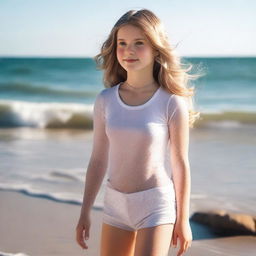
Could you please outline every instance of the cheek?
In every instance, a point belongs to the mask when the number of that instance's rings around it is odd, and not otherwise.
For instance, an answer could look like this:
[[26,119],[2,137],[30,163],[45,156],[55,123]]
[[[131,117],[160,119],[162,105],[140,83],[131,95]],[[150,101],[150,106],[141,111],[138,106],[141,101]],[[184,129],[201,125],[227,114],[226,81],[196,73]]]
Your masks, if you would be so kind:
[[124,54],[124,49],[120,48],[117,48],[116,53],[118,58],[123,56]]
[[151,50],[144,48],[140,48],[142,49],[138,49],[137,54],[139,56],[149,60],[152,60],[153,56],[152,55],[152,51],[149,51]]
[[124,51],[123,49],[116,49],[116,54],[118,62],[124,69],[125,67],[123,65]]

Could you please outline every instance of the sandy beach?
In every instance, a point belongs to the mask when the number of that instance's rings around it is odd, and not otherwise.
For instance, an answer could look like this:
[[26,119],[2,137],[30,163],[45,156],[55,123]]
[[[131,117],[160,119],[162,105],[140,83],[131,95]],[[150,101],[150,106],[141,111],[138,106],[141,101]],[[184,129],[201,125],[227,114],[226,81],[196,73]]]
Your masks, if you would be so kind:
[[13,253],[23,252],[31,256],[49,255],[98,255],[101,213],[101,212],[94,209],[92,213],[92,223],[91,236],[88,242],[89,249],[86,254],[83,251],[76,243],[75,238],[75,229],[78,219],[80,211],[80,206],[76,205],[71,205],[63,203],[57,203],[50,200],[27,196],[20,193],[14,192],[0,191],[0,198],[1,209],[0,214],[0,228],[1,232],[0,239],[0,251],[4,252]]
[[[81,249],[76,243],[75,238],[75,228],[79,215],[80,209],[80,205],[70,205],[63,203],[57,203],[50,200],[27,196],[16,192],[0,191],[0,198],[1,209],[0,214],[0,251],[8,253],[24,253],[30,256],[46,256],[69,255],[78,256],[82,255],[93,256],[99,255],[99,248],[101,227],[102,215],[102,211],[94,208],[91,217],[92,224],[88,243],[89,249],[85,251]],[[210,256],[221,255],[244,256],[253,256],[256,249],[256,238],[252,236],[237,236],[222,238],[194,240],[190,249],[185,255],[196,256]],[[175,256],[178,249],[171,248],[169,256]]]

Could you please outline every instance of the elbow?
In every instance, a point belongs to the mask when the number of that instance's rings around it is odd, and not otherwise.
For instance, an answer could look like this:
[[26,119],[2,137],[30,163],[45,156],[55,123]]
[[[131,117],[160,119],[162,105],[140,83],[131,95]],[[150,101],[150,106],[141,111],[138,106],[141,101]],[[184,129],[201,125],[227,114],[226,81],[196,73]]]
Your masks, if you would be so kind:
[[190,165],[188,157],[177,157],[179,158],[172,159],[171,163],[172,169],[172,170],[176,171],[174,170],[183,171],[189,171],[190,167]]

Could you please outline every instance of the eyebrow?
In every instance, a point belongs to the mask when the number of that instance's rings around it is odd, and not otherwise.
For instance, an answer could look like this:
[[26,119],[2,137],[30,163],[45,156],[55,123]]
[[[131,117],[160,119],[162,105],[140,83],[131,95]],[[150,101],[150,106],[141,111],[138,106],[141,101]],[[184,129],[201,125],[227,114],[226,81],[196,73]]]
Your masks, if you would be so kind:
[[[143,38],[135,38],[137,39],[133,39],[136,40],[146,40]],[[117,39],[120,40],[126,40],[124,39]]]

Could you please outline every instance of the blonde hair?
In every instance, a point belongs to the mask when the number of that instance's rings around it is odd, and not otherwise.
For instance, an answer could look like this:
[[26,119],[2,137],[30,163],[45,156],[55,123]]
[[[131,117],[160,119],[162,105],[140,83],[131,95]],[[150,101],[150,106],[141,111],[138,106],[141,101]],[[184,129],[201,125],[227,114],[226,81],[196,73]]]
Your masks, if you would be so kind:
[[180,57],[176,55],[174,48],[168,43],[168,37],[160,20],[154,13],[147,9],[142,9],[140,10],[131,10],[125,13],[116,23],[112,29],[108,37],[101,47],[101,52],[94,57],[98,68],[104,70],[103,84],[107,87],[112,87],[127,79],[127,72],[119,63],[116,56],[117,38],[117,33],[120,28],[125,25],[133,25],[140,29],[144,34],[151,44],[152,48],[158,51],[158,55],[155,58],[153,69],[153,76],[157,83],[163,86],[168,92],[178,95],[187,97],[189,105],[189,126],[192,128],[196,119],[200,118],[200,112],[194,111],[193,106],[194,87],[188,87],[189,80],[194,80],[202,75],[196,74],[192,75],[187,73],[193,68],[191,63],[187,69],[182,68],[183,63],[180,62]]

